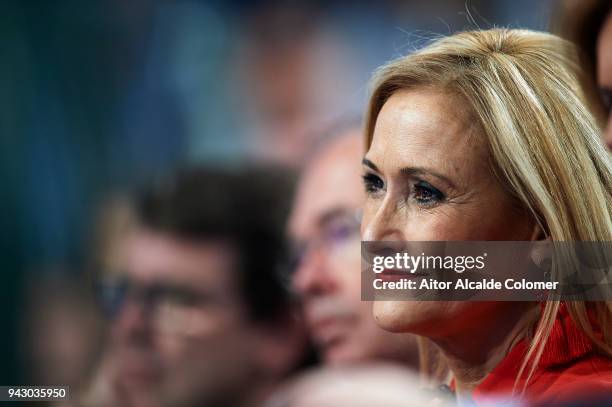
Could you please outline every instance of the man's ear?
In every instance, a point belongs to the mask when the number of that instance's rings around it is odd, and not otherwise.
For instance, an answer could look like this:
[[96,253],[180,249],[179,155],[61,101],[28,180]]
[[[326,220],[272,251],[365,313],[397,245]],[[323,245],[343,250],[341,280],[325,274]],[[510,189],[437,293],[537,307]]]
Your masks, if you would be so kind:
[[295,309],[286,313],[284,317],[280,318],[273,322],[269,322],[261,323],[258,329],[258,346],[256,350],[256,359],[264,374],[271,374],[279,378],[286,376],[293,370],[298,367],[304,358],[307,351],[307,333],[302,315]]

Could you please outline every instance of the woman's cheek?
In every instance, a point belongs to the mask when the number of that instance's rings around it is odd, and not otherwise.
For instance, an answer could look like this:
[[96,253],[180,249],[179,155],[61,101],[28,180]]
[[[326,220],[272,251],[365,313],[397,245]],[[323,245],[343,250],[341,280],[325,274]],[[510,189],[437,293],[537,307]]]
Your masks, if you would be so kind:
[[437,208],[430,210],[420,209],[418,213],[413,213],[408,219],[407,223],[404,227],[404,234],[407,241],[433,241],[462,240],[467,239],[472,230],[471,224],[465,222],[464,216],[457,214],[451,214],[452,210],[444,208]]

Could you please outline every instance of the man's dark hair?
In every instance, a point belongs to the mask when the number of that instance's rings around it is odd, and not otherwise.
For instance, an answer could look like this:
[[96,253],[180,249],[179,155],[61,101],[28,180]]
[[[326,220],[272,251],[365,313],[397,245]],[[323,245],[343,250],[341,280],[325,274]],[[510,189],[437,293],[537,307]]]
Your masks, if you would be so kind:
[[272,320],[285,316],[291,300],[286,286],[282,280],[278,268],[284,254],[284,224],[290,208],[294,177],[285,170],[256,167],[230,171],[220,169],[196,167],[181,170],[160,182],[143,189],[134,199],[134,210],[137,223],[143,227],[184,240],[197,242],[218,239],[226,241],[233,246],[239,258],[236,273],[243,297],[252,317],[258,320]]

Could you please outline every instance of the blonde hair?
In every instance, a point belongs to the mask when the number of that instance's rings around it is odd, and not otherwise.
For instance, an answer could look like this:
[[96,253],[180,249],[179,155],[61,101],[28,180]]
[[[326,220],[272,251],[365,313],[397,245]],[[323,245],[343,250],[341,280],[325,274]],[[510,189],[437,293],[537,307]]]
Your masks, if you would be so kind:
[[[532,215],[548,238],[554,241],[612,241],[612,169],[610,157],[600,142],[600,129],[587,107],[578,79],[580,74],[573,47],[569,42],[550,34],[525,30],[494,29],[464,32],[440,39],[420,51],[391,62],[377,70],[373,79],[373,87],[366,118],[366,151],[371,143],[378,114],[389,97],[399,90],[433,88],[452,93],[464,98],[482,128],[482,135],[490,152],[492,170],[510,192]],[[597,352],[612,357],[612,302],[574,302],[565,303],[574,323],[592,340]],[[560,306],[559,301],[546,301],[540,319],[533,329],[529,347],[514,386],[530,366],[525,382],[526,386],[539,362]],[[587,307],[592,308],[597,320],[595,327],[587,315]],[[601,330],[601,338],[594,333]]]

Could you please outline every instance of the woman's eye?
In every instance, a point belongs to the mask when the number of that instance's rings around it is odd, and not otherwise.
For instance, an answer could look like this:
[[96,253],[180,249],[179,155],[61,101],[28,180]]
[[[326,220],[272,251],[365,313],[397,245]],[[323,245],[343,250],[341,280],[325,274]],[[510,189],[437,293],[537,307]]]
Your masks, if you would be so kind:
[[369,173],[362,176],[365,190],[368,194],[376,193],[384,189],[384,183],[381,178],[374,174]]
[[434,204],[442,201],[445,197],[443,193],[428,183],[423,181],[419,181],[419,182],[415,184],[413,194],[415,200],[420,204]]

